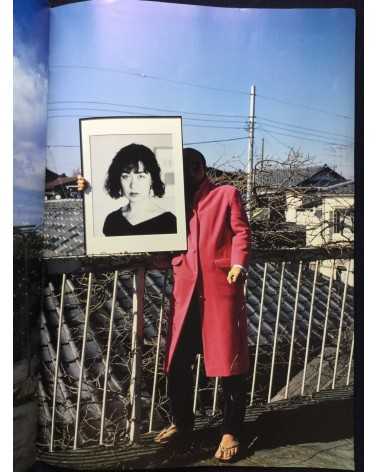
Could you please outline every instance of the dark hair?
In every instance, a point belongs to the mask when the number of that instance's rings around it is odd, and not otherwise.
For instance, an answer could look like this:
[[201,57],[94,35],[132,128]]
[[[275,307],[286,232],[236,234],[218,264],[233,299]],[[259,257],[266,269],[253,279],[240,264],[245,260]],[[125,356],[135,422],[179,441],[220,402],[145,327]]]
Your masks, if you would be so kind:
[[197,150],[193,148],[187,147],[188,148],[183,148],[183,152],[184,164],[185,167],[185,162],[189,162],[190,160],[194,158],[200,161],[202,165],[205,172],[206,172],[206,162],[205,158],[202,153]]
[[124,195],[121,184],[121,174],[126,170],[133,169],[138,169],[138,162],[142,162],[144,166],[144,170],[151,175],[152,183],[152,189],[155,196],[162,197],[165,192],[165,186],[161,179],[160,174],[161,171],[154,153],[147,147],[143,145],[133,143],[120,149],[114,157],[110,166],[109,167],[107,177],[105,183],[105,188],[108,194],[113,198],[118,198]]

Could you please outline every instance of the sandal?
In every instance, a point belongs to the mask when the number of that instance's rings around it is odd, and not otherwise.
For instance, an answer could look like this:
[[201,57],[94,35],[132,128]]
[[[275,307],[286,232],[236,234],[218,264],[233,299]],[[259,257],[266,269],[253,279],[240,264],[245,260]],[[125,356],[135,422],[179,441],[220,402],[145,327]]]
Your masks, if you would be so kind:
[[167,444],[177,439],[182,438],[186,435],[190,433],[192,430],[179,430],[176,425],[172,424],[171,425],[167,427],[162,430],[155,436],[154,441],[155,442],[159,444]]
[[[226,447],[221,444],[219,446],[214,456],[217,459],[221,462],[229,462],[234,461],[237,457],[240,451],[240,444],[238,441],[234,441],[236,442],[231,446]],[[228,459],[221,457],[217,457],[218,452],[220,452],[221,456],[226,452],[234,448],[238,448],[237,449],[236,453],[227,458]]]

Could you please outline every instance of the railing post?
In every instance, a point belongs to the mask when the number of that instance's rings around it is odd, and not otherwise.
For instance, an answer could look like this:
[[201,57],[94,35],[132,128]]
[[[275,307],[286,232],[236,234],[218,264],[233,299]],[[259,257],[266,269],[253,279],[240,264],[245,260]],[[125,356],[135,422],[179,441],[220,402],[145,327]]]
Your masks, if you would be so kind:
[[50,452],[53,452],[54,431],[55,427],[55,416],[56,404],[57,384],[58,378],[60,357],[61,343],[61,335],[63,315],[64,303],[64,298],[66,279],[66,275],[64,272],[62,278],[61,291],[58,327],[57,340],[56,355],[54,376],[53,397],[52,414],[51,425],[50,444],[49,448]]
[[332,389],[334,389],[335,385],[337,369],[339,354],[341,338],[343,321],[344,315],[345,307],[349,277],[351,265],[351,259],[349,259],[348,267],[346,277],[343,296],[341,312],[339,326],[337,343],[335,360],[333,376],[332,385]]
[[276,351],[277,340],[279,323],[281,303],[282,297],[283,284],[285,268],[285,262],[282,262],[281,274],[279,291],[277,307],[276,319],[274,336],[273,347],[271,367],[270,379],[269,383],[268,402],[269,404],[271,401],[271,397],[273,380],[274,370],[274,366]]
[[293,354],[294,342],[296,322],[298,307],[299,293],[303,263],[300,260],[297,280],[296,293],[294,309],[292,328],[290,348],[288,366],[287,377],[285,391],[285,399],[289,398],[288,397],[288,390],[290,378],[292,361]]
[[164,311],[165,298],[167,277],[167,271],[165,271],[164,276],[163,290],[161,304],[159,319],[157,340],[156,355],[155,362],[154,375],[152,395],[151,404],[150,414],[149,431],[150,433],[152,431],[154,410],[155,404],[156,390],[158,370],[159,356],[161,340],[162,323]]
[[214,392],[213,401],[212,412],[212,416],[216,415],[215,414],[217,400],[218,388],[219,381],[219,377],[216,377],[215,380]]
[[331,273],[329,282],[328,295],[327,300],[326,311],[324,323],[323,335],[321,351],[319,366],[317,386],[316,391],[319,392],[320,388],[321,377],[322,369],[324,354],[326,338],[329,313],[330,303],[332,291],[333,278],[334,272],[335,261],[333,258],[331,268]]
[[201,354],[197,354],[197,366],[196,373],[195,388],[194,393],[193,410],[194,415],[196,411],[197,399],[199,382],[200,367],[201,363]]
[[101,417],[100,433],[100,437],[99,444],[103,446],[104,423],[105,419],[106,405],[106,400],[108,379],[109,365],[111,348],[112,334],[115,308],[117,292],[118,276],[118,269],[114,273],[114,279],[112,301],[110,318],[109,327],[109,331],[108,338],[106,359],[105,366],[105,373],[104,382],[103,397]]
[[314,275],[313,283],[313,287],[311,301],[309,319],[307,335],[306,346],[304,365],[302,380],[301,393],[302,397],[304,395],[305,379],[306,375],[308,358],[310,342],[312,322],[314,305],[315,297],[316,284],[319,264],[319,260],[316,260]]
[[82,383],[84,368],[86,345],[90,307],[90,303],[92,284],[92,273],[89,273],[87,294],[84,329],[82,344],[82,349],[80,367],[80,374],[79,378],[77,400],[76,411],[75,426],[74,441],[74,445],[73,449],[75,450],[77,449],[78,435],[78,431],[80,415],[80,405],[81,397]]
[[140,392],[141,370],[141,350],[143,339],[143,313],[145,277],[145,268],[139,266],[133,276],[133,318],[131,351],[133,356],[130,389],[131,413],[129,436],[131,443],[139,440],[140,433],[141,403]]
[[354,331],[352,337],[352,342],[351,347],[350,356],[349,360],[347,377],[346,386],[349,386],[350,380],[351,369],[353,357],[354,347]]
[[258,329],[256,344],[254,364],[251,393],[250,395],[251,397],[249,407],[253,404],[254,393],[256,377],[257,364],[258,360],[258,351],[260,339],[261,330],[262,322],[263,309],[265,290],[266,283],[267,267],[267,261],[264,265],[264,272],[263,279],[261,296],[260,305],[260,311]]

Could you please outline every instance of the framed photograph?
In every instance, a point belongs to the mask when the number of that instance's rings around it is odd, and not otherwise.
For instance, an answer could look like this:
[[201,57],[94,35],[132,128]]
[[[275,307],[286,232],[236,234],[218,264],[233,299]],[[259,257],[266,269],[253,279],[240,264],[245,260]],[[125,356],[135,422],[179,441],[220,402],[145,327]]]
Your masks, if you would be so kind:
[[82,171],[88,185],[84,195],[84,222],[86,255],[96,255],[186,250],[186,229],[182,145],[182,128],[181,117],[102,117],[80,119]]

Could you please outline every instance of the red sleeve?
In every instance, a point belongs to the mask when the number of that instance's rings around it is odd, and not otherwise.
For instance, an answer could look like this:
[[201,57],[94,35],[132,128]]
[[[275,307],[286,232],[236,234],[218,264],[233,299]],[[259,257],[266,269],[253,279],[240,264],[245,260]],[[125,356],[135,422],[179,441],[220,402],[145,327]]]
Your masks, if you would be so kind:
[[249,223],[246,214],[244,210],[239,191],[235,188],[233,188],[230,204],[231,210],[230,222],[231,224],[231,229],[233,233],[231,255],[231,266],[237,264],[246,268],[248,267],[251,242],[251,232]]

